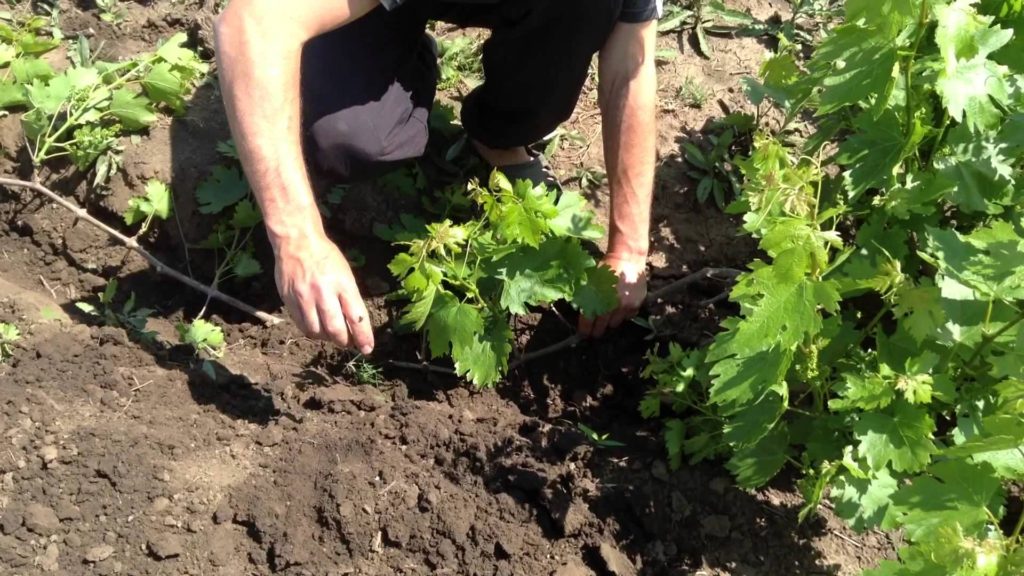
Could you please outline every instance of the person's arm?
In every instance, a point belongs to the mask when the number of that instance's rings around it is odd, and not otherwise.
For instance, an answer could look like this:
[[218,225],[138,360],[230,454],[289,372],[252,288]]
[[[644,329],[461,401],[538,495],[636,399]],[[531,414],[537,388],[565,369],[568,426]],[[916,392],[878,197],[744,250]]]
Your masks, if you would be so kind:
[[595,319],[580,318],[580,331],[583,335],[599,337],[610,327],[614,328],[637,313],[647,294],[646,266],[649,252],[650,218],[656,158],[656,117],[657,83],[655,61],[656,39],[656,21],[642,23],[618,23],[599,55],[599,99],[602,116],[604,151],[611,195],[609,239],[607,253],[604,260],[619,276],[619,308],[608,315]]
[[215,41],[220,83],[230,128],[245,172],[264,217],[266,229],[275,254],[275,279],[290,316],[307,336],[329,340],[342,347],[352,344],[365,354],[373,350],[373,334],[368,314],[349,266],[339,249],[327,238],[311,188],[302,152],[300,104],[300,62],[303,45],[311,38],[352,21],[375,7],[380,0],[292,0],[286,3],[275,0],[232,0],[215,23]]

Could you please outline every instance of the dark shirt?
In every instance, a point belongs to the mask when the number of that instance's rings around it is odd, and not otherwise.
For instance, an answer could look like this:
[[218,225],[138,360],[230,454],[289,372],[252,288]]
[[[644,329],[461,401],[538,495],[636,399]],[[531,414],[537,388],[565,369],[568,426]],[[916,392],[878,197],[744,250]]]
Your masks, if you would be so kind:
[[[661,16],[663,0],[623,0],[623,7],[620,16],[620,21],[630,23],[638,23],[645,22],[657,19]],[[455,3],[475,4],[496,3],[501,0],[448,0]],[[391,10],[407,0],[381,0],[382,5],[387,9]]]

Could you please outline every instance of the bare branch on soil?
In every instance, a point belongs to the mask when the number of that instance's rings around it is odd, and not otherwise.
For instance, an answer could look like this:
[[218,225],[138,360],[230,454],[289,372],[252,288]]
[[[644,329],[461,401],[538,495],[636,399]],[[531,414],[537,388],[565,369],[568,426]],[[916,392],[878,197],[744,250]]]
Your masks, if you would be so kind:
[[704,268],[699,271],[688,275],[665,286],[649,294],[647,298],[647,305],[660,301],[692,284],[705,279],[711,279],[725,281],[732,281],[744,272],[739,270],[730,268]]
[[211,287],[198,282],[170,268],[147,251],[134,239],[124,235],[92,216],[85,210],[40,184],[16,179],[0,178],[0,186],[31,190],[48,198],[71,212],[77,217],[98,228],[144,258],[158,273],[166,275],[208,296],[219,300],[257,318],[268,325],[275,325],[284,321],[280,318],[259,310]]

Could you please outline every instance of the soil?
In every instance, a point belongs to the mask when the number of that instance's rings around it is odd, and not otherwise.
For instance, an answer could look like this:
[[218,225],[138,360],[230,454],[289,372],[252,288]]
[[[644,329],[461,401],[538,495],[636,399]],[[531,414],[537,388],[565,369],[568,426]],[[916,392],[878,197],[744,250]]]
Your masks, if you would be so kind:
[[[303,338],[290,324],[267,328],[231,309],[211,303],[212,318],[226,326],[230,350],[206,372],[176,342],[173,323],[202,309],[205,300],[153,272],[104,235],[27,192],[3,189],[0,193],[0,321],[17,323],[25,335],[0,368],[0,574],[215,574],[702,575],[853,574],[893,555],[894,541],[881,533],[853,534],[826,508],[803,524],[796,521],[801,500],[791,478],[781,477],[761,491],[739,491],[718,462],[667,469],[657,424],[640,420],[636,406],[645,385],[638,375],[647,349],[670,338],[691,346],[705,340],[731,310],[728,304],[698,304],[722,292],[723,285],[704,281],[649,313],[664,329],[652,342],[640,326],[628,325],[607,338],[525,365],[494,390],[476,390],[446,377],[386,367],[387,359],[415,361],[418,338],[394,333],[395,304],[385,298],[393,288],[385,267],[392,249],[371,234],[369,224],[392,217],[403,201],[374,194],[348,194],[330,222],[335,235],[367,256],[359,276],[370,305],[379,345],[372,360],[387,368],[377,385],[358,384],[351,356]],[[662,36],[662,47],[680,50],[677,59],[661,64],[658,178],[651,288],[706,266],[741,266],[755,255],[753,243],[739,235],[736,221],[710,204],[697,203],[678,153],[683,139],[702,140],[701,128],[727,110],[747,109],[738,79],[755,72],[767,48],[754,38],[713,38],[715,58],[701,58],[683,37]],[[208,225],[197,217],[191,193],[218,158],[214,145],[228,136],[218,93],[205,85],[184,117],[166,121],[125,146],[125,167],[102,197],[59,169],[42,174],[46,184],[75,198],[104,220],[115,224],[128,199],[152,176],[172,182],[178,218],[146,238],[147,246],[170,265],[202,274],[202,257],[185,249]],[[187,30],[196,48],[209,57],[214,0],[123,3],[125,20],[114,27],[100,20],[90,3],[61,2],[64,31],[100,39],[111,57],[141,52],[176,30]],[[141,343],[119,328],[100,325],[73,305],[100,292],[111,276],[153,312],[154,343]],[[590,146],[562,147],[551,162],[566,179],[580,166],[602,166],[595,89],[589,85],[567,130],[586,135]],[[572,333],[555,313],[541,311],[517,324],[523,347],[534,350]],[[16,115],[0,119],[3,173],[27,175]],[[224,287],[243,300],[283,315],[270,272],[249,282]],[[714,95],[702,109],[672,103],[686,76],[698,78]],[[787,8],[782,1],[738,0],[729,4],[765,19]],[[577,422],[610,434],[622,447],[598,447],[578,431]],[[600,214],[608,207],[606,186],[589,191]]]

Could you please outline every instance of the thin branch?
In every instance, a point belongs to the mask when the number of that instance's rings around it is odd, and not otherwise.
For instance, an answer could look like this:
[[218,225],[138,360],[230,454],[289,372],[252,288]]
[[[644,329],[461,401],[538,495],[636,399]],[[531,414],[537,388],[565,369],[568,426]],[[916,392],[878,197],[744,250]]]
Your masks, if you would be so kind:
[[442,375],[456,377],[457,375],[455,371],[451,369],[426,363],[416,363],[396,361],[390,360],[387,365],[397,368],[412,370],[418,370],[426,372],[430,372]]
[[73,213],[77,217],[98,228],[118,241],[132,251],[143,257],[158,273],[166,275],[196,290],[236,308],[257,318],[268,325],[275,325],[284,322],[280,318],[258,310],[236,299],[208,286],[202,284],[184,275],[169,267],[155,257],[142,247],[135,239],[127,237],[89,214],[85,209],[78,206],[40,184],[26,181],[0,177],[0,186],[27,189],[43,195]]
[[575,346],[580,343],[583,339],[580,335],[575,334],[553,345],[552,345],[533,352],[527,353],[509,363],[509,372],[526,363],[555,353]]
[[712,279],[726,281],[732,281],[744,272],[739,270],[730,268],[704,268],[699,271],[688,275],[665,286],[649,294],[646,303],[651,304],[665,299],[669,296],[678,292],[690,285],[705,279]]

